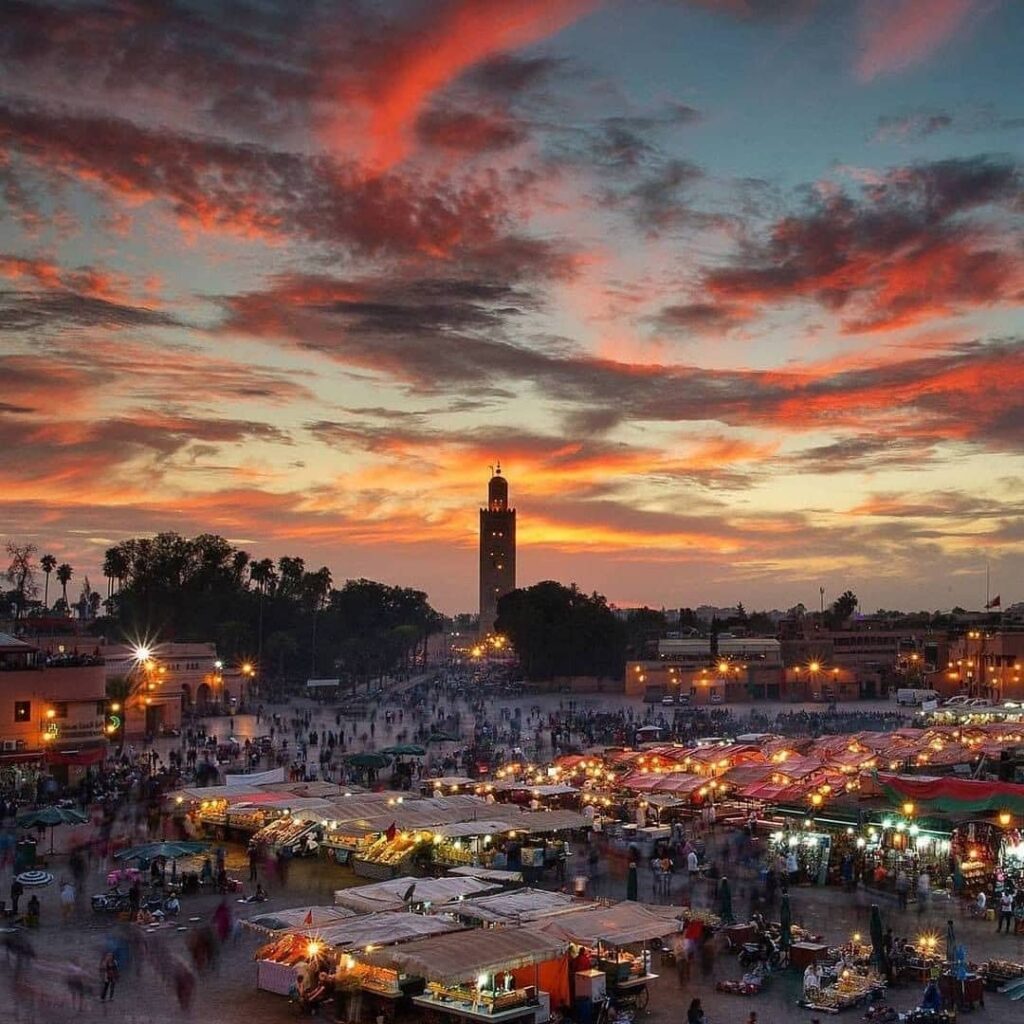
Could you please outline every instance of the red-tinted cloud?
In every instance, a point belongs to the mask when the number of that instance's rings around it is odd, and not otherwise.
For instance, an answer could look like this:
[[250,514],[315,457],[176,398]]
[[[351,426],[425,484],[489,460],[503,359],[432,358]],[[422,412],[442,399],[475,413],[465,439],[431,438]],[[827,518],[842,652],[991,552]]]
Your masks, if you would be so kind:
[[500,181],[429,180],[421,176],[367,175],[352,163],[144,127],[119,119],[8,105],[0,107],[0,157],[18,155],[51,181],[74,180],[130,206],[154,202],[165,205],[185,230],[214,231],[267,240],[296,239],[345,245],[366,253],[443,255],[458,247],[492,243],[506,215]]
[[1016,165],[1007,161],[983,159],[951,160],[896,169],[863,186],[858,197],[836,192],[816,196],[803,212],[776,220],[763,244],[750,246],[729,266],[709,272],[704,280],[707,292],[726,307],[724,315],[797,300],[811,301],[839,314],[848,333],[887,330],[981,306],[1017,301],[1024,284],[1024,257],[1007,232],[971,215],[985,207],[1001,208],[1008,219],[1019,218],[1017,206],[1024,178]]
[[860,50],[855,67],[856,75],[863,81],[869,81],[879,76],[901,71],[923,61],[951,41],[964,27],[970,16],[985,14],[993,5],[987,0],[862,0]]
[[366,159],[378,171],[391,168],[408,154],[413,140],[412,129],[431,97],[469,69],[491,57],[526,46],[553,35],[598,5],[596,0],[518,0],[438,0],[425,6],[419,20],[412,24],[393,26],[398,35],[366,50],[359,68],[363,81],[354,83],[341,71],[338,86],[343,107],[328,139],[336,152],[347,152],[360,140],[351,131],[351,106],[358,105],[365,109],[369,143]]

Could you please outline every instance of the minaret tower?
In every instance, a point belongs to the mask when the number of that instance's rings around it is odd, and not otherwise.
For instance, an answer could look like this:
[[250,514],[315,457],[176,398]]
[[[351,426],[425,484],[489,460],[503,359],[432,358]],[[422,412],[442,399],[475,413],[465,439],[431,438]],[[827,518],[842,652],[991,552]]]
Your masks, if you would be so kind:
[[499,598],[516,588],[516,510],[509,507],[507,479],[502,475],[499,461],[489,481],[487,507],[480,510],[479,574],[480,594],[480,636],[493,632]]

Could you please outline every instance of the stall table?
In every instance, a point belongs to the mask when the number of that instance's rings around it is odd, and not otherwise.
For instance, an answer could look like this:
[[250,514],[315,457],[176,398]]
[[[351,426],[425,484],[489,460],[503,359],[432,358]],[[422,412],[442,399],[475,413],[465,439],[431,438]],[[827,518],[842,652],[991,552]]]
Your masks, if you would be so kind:
[[503,1024],[515,1021],[534,1021],[538,1008],[536,1004],[527,1004],[493,1012],[473,1008],[472,1004],[440,1001],[428,995],[413,997],[412,1003],[420,1009],[469,1020],[499,1022]]
[[939,979],[939,988],[945,1004],[955,1006],[960,1009],[965,1010],[973,1009],[977,1007],[984,1007],[984,982],[982,976],[975,974],[969,974],[962,982],[949,974],[943,974]]
[[811,964],[824,960],[828,955],[828,946],[822,943],[802,942],[796,942],[790,948],[790,963],[792,967],[802,970]]

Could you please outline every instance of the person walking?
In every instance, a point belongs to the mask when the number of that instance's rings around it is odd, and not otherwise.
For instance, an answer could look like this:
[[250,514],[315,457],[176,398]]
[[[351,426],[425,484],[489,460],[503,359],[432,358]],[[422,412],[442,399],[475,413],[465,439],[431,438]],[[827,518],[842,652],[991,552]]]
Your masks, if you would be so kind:
[[100,1001],[112,1000],[119,975],[119,965],[114,951],[108,950],[104,954],[101,960],[100,967],[101,992]]
[[999,911],[997,927],[997,933],[1001,932],[1005,923],[1007,934],[1011,934],[1013,930],[1013,908],[1014,900],[1013,895],[1009,892],[1004,890],[1000,897],[999,906]]
[[895,888],[899,910],[906,910],[908,906],[909,879],[905,870],[900,869],[895,882]]
[[24,892],[24,886],[16,876],[11,881],[10,892],[13,916],[17,917],[19,910],[19,901]]
[[928,911],[930,896],[930,876],[927,869],[923,869],[918,876],[917,885],[918,915],[923,914]]

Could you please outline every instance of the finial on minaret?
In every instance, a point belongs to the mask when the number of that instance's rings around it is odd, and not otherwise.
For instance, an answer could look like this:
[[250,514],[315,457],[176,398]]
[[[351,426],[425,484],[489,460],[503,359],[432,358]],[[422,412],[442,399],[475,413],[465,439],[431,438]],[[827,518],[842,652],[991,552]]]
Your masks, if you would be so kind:
[[500,457],[497,461],[495,475],[501,475],[501,470]]

